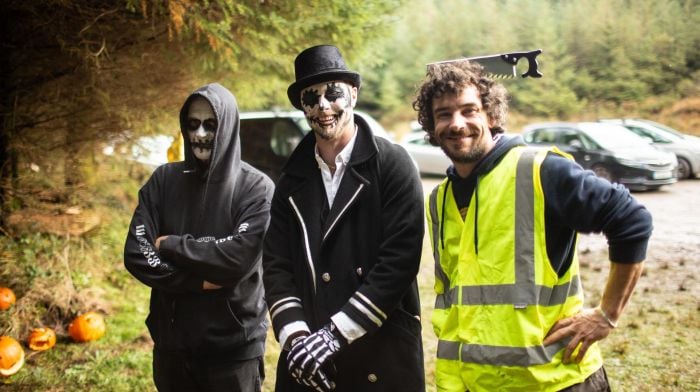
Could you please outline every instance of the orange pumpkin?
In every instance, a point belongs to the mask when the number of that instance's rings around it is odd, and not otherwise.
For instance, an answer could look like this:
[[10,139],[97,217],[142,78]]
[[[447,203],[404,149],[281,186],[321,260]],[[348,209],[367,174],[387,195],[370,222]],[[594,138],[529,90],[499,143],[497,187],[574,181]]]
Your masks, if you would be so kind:
[[18,372],[24,363],[24,351],[20,344],[13,338],[8,336],[0,336],[0,375],[4,377],[8,377]]
[[0,310],[6,310],[10,308],[16,301],[16,297],[14,293],[10,288],[4,287],[0,287]]
[[36,328],[31,331],[27,340],[27,344],[30,349],[36,351],[43,351],[47,350],[51,348],[55,345],[56,341],[56,335],[54,331],[50,328],[40,327],[42,328]]
[[79,342],[84,342],[96,340],[104,335],[106,326],[103,318],[99,313],[93,312],[87,312],[75,318],[69,325],[69,334],[74,341]]

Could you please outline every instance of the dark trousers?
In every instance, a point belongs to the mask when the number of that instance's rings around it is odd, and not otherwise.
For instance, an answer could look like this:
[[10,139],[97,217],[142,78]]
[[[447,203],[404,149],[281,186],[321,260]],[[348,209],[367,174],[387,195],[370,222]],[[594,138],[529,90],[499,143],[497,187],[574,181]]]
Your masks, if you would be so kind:
[[602,367],[597,371],[595,372],[585,380],[581,383],[573,385],[562,390],[559,392],[609,392],[611,391],[605,369]]
[[[559,391],[560,392],[611,392],[606,372],[603,366],[597,371],[595,372],[587,378],[581,383],[575,384]],[[464,392],[470,392],[468,390]]]
[[169,352],[160,352],[154,349],[153,356],[153,376],[155,385],[159,392],[216,392],[220,391],[241,392],[260,392],[264,375],[264,363],[262,357],[239,361],[222,361],[214,362],[203,360],[195,360],[194,358],[177,353]]

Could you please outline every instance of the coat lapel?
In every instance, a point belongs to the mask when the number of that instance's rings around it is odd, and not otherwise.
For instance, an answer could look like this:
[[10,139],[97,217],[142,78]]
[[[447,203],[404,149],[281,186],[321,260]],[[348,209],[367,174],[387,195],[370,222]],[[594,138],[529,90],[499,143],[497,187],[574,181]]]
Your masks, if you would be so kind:
[[364,178],[351,166],[346,170],[330,211],[323,223],[323,240],[325,240],[336,226],[341,219],[350,209],[350,208],[356,201],[365,188],[369,185],[369,181]]
[[290,194],[302,217],[308,233],[308,237],[312,255],[317,254],[321,244],[341,222],[366,188],[371,185],[368,179],[368,169],[366,162],[377,154],[377,147],[371,130],[366,122],[360,116],[355,116],[355,122],[358,126],[358,134],[351,158],[335,198],[334,203],[325,219],[321,215],[327,203],[324,188],[319,170],[314,157],[315,139],[312,132],[306,135],[295,152],[285,166],[285,172],[296,179],[296,184],[291,187]]
[[350,210],[352,205],[357,202],[361,195],[371,184],[369,180],[369,169],[366,162],[377,154],[377,148],[372,131],[366,122],[360,116],[355,116],[355,122],[358,127],[358,133],[349,164],[344,175],[329,214],[323,223],[323,240],[327,239],[343,218]]

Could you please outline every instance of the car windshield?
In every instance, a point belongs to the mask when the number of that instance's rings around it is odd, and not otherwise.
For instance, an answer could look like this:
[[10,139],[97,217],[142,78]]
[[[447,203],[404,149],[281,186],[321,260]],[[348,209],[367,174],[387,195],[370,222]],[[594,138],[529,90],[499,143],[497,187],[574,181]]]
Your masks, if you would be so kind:
[[659,123],[649,120],[638,120],[651,125],[662,130],[679,137],[679,138],[683,138],[684,134],[681,132],[677,130]]
[[639,126],[627,124],[625,126],[640,136],[648,138],[656,143],[664,143],[681,142],[682,138],[679,136],[672,133],[667,132],[661,129],[652,129],[648,126]]
[[602,147],[609,150],[613,150],[623,148],[649,148],[648,142],[631,131],[620,125],[600,123],[582,123],[580,126],[581,130],[597,142]]

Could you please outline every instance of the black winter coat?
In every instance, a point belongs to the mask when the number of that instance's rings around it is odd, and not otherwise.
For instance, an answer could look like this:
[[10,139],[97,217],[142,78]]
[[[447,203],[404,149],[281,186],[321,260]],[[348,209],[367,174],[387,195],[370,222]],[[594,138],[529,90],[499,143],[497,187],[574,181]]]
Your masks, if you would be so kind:
[[[329,210],[320,171],[314,157],[315,138],[312,132],[304,138],[290,158],[278,183],[272,203],[270,227],[265,239],[263,257],[264,279],[267,300],[275,334],[279,338],[280,329],[294,322],[305,321],[313,332],[327,323],[332,316],[341,310],[368,332],[341,351],[333,360],[329,375],[337,384],[335,392],[352,391],[425,391],[419,302],[416,278],[420,262],[424,230],[422,187],[416,169],[405,150],[387,140],[374,137],[365,121],[355,116],[358,133],[351,157],[333,205]],[[283,351],[278,362],[276,391],[307,391],[288,375],[286,359],[287,351]]]

